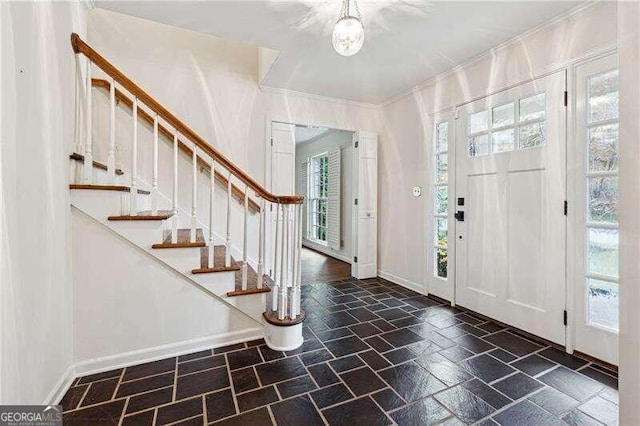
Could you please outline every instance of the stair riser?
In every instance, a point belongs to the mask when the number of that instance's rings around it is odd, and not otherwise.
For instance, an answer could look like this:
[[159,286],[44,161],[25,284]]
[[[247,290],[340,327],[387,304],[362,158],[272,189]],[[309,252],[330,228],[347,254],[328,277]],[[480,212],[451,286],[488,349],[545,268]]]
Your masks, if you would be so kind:
[[235,272],[218,272],[216,273],[190,275],[190,278],[211,292],[221,297],[225,297],[227,292],[235,290]]
[[[95,218],[106,218],[109,216],[116,216],[128,214],[129,210],[130,196],[130,192],[98,190],[75,189],[71,191],[71,203]],[[137,201],[138,211],[150,210],[150,199],[148,195],[144,194],[138,194]]]
[[[124,175],[115,175],[115,181],[110,182],[107,171],[93,166],[92,171],[92,184],[101,185],[128,185],[130,182],[126,179]],[[71,165],[70,170],[70,182],[83,182],[84,174],[83,176],[84,164],[76,160],[70,160]]]
[[263,315],[266,306],[268,293],[257,293],[259,294],[246,295],[234,297],[226,297],[227,302],[236,307],[257,321],[263,324]]
[[130,241],[137,245],[146,249],[151,250],[151,246],[159,241],[162,241],[170,230],[170,219],[160,221],[106,221],[106,225]]

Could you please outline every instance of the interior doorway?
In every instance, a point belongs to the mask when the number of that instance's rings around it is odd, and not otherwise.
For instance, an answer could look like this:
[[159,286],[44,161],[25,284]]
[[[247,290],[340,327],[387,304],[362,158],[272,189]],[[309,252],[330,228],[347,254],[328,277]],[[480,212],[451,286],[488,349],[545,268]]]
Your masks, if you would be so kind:
[[[304,246],[351,265],[351,276],[361,279],[377,277],[377,134],[369,131],[336,129],[321,126],[296,124],[268,119],[267,138],[268,150],[266,172],[267,185],[272,192],[283,194],[295,193],[304,197],[302,228],[302,242]],[[267,211],[268,234],[272,239],[276,224],[277,215]],[[266,253],[266,262],[269,266],[273,253]]]

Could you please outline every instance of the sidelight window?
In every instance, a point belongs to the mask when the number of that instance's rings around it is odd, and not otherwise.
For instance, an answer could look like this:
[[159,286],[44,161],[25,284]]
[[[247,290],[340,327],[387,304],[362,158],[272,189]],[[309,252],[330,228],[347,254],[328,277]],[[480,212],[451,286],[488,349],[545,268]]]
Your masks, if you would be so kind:
[[436,277],[447,278],[448,260],[448,252],[447,248],[448,242],[448,151],[449,134],[448,123],[447,121],[436,124],[435,129],[434,181],[434,240],[433,244],[434,260],[434,269]]

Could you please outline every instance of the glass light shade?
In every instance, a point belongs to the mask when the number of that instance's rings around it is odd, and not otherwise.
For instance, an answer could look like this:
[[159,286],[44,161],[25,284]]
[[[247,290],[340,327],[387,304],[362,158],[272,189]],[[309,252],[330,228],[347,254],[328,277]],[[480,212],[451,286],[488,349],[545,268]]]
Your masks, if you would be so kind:
[[334,49],[342,56],[351,56],[359,52],[363,45],[364,41],[364,29],[361,21],[354,17],[346,16],[337,21],[334,27],[332,40]]

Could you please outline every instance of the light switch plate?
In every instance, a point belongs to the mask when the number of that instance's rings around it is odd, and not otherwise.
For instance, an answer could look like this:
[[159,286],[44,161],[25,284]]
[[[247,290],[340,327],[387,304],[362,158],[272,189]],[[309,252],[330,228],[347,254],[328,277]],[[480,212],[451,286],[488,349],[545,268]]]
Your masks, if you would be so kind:
[[414,197],[418,197],[421,196],[421,187],[419,186],[414,186],[412,192]]

